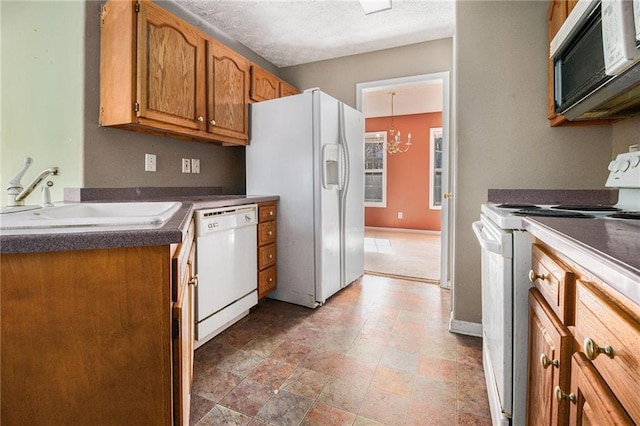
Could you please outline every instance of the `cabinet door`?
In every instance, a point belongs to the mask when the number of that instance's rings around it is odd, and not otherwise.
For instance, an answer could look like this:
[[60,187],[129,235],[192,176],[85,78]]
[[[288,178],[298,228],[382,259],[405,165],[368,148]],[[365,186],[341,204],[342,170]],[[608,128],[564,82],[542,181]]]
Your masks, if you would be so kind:
[[209,91],[208,98],[208,117],[207,130],[211,133],[238,139],[246,145],[248,137],[248,108],[249,66],[247,60],[220,44],[208,40],[207,47],[208,68],[207,73],[207,82]]
[[568,329],[563,325],[543,298],[542,294],[535,288],[530,290],[529,300],[530,310],[529,345],[529,353],[527,425],[551,425],[566,424],[569,412],[567,402],[558,402],[554,396],[554,387],[559,386],[563,389],[569,389],[569,369],[572,350],[572,337]]
[[205,130],[204,118],[206,105],[205,74],[205,40],[199,32],[152,2],[141,2],[138,17],[137,87],[138,119],[148,119],[184,128],[199,130]]
[[263,101],[278,98],[279,94],[279,82],[278,78],[259,67],[255,65],[251,65],[251,89],[250,96],[253,101]]
[[283,81],[279,81],[279,96],[282,97],[294,95],[301,93],[298,89],[291,85]]
[[566,396],[571,402],[570,425],[630,425],[634,424],[615,397],[583,353],[575,353],[572,362],[571,394]]

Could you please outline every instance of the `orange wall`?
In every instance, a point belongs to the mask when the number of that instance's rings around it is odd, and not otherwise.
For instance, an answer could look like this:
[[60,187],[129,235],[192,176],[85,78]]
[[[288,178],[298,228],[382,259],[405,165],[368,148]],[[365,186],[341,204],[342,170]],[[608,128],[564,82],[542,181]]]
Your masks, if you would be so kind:
[[[400,131],[405,141],[408,133],[412,134],[412,147],[405,153],[387,154],[387,208],[365,207],[365,226],[413,229],[441,231],[441,210],[435,210],[429,209],[429,171],[430,129],[436,127],[442,127],[442,113],[432,113],[398,116],[394,116],[394,126],[396,131]],[[365,128],[367,132],[374,132],[387,131],[390,125],[390,117],[366,118]],[[403,219],[397,219],[398,212],[403,212]]]

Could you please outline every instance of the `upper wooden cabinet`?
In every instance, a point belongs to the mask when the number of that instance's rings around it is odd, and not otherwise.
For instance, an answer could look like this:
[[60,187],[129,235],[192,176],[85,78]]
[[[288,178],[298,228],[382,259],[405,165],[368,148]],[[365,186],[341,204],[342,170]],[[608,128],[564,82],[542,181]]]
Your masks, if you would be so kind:
[[207,82],[209,90],[208,95],[208,110],[207,129],[210,133],[246,141],[248,137],[248,90],[250,82],[249,64],[247,60],[216,41],[211,40],[207,41]]
[[280,97],[295,95],[301,93],[298,89],[291,85],[283,81],[279,81],[279,93]]
[[279,96],[279,82],[277,77],[269,73],[263,69],[255,65],[251,65],[251,85],[250,98],[254,101],[263,101],[278,98]]
[[114,126],[136,131],[160,134],[189,139],[236,145],[246,145],[248,140],[248,108],[249,64],[244,58],[150,1],[128,1],[110,0],[103,8],[101,16],[101,93],[100,125]]
[[[171,126],[177,126],[197,130],[203,130],[206,110],[205,97],[205,39],[200,33],[153,3],[139,3],[137,34],[137,89],[138,95],[136,101],[138,105],[137,118],[141,124],[153,125],[151,120]],[[117,85],[112,85],[112,90],[117,90]]]
[[298,89],[258,66],[254,64],[255,65],[251,65],[251,82],[250,99],[256,102],[268,100],[286,96],[294,95],[301,93]]

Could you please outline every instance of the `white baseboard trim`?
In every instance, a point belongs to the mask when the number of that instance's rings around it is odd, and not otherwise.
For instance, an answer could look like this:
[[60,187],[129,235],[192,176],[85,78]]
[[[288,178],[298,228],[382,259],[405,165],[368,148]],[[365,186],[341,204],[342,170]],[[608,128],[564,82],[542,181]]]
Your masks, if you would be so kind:
[[449,325],[449,331],[454,333],[472,336],[477,337],[482,337],[482,324],[458,320],[453,319],[453,311],[450,316]]
[[393,232],[414,233],[428,234],[437,235],[441,235],[441,231],[425,230],[415,229],[397,228],[375,227],[365,226],[365,230],[373,230]]

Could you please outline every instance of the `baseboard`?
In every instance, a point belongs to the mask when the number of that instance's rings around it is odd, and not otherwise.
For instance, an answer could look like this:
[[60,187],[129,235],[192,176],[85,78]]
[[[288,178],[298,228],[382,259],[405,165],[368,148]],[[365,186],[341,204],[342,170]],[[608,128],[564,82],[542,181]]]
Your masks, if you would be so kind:
[[395,232],[412,233],[416,233],[436,235],[441,235],[441,231],[425,230],[415,229],[397,228],[375,227],[365,226],[365,230],[371,230],[386,231]]
[[459,334],[467,335],[477,337],[482,337],[482,324],[464,321],[456,320],[453,317],[453,312],[451,312],[449,323],[449,331],[454,333]]

